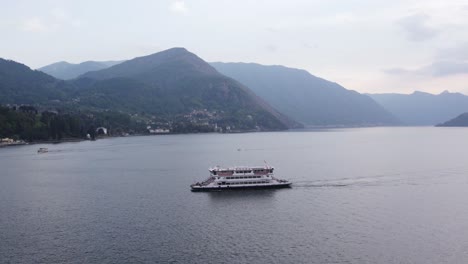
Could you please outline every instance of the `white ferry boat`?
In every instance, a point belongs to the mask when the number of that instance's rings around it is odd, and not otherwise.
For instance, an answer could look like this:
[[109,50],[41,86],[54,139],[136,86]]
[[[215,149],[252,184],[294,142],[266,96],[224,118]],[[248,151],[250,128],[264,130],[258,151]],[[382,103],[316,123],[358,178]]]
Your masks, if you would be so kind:
[[290,187],[291,182],[275,178],[273,175],[274,168],[269,166],[236,167],[228,168],[222,168],[217,166],[209,169],[210,174],[209,178],[202,182],[198,182],[190,186],[192,191],[214,191],[223,190],[246,189],[255,188],[259,189],[270,188],[283,188]]

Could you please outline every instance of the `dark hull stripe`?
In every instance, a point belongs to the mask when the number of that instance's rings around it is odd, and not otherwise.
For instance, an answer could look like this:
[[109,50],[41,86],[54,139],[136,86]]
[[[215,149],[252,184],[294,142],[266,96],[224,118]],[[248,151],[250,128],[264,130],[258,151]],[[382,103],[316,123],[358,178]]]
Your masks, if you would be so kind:
[[286,188],[290,188],[291,186],[290,182],[289,184],[274,185],[256,186],[241,186],[231,187],[233,186],[227,187],[214,187],[196,188],[192,188],[191,191],[196,192],[201,192],[220,191],[238,190],[253,189],[273,189]]

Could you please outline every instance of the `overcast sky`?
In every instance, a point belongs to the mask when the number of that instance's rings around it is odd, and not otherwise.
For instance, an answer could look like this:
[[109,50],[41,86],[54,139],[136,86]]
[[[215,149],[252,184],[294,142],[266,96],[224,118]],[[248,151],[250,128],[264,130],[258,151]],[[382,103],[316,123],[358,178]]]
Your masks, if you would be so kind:
[[76,63],[88,60],[120,60],[146,55],[174,47],[184,47],[207,61],[240,62],[253,62],[270,65],[276,64],[305,69],[315,75],[338,83],[347,88],[363,92],[377,93],[388,92],[411,93],[415,90],[437,93],[447,90],[468,93],[468,1],[411,0],[322,0],[246,1],[236,0],[120,0],[107,1],[85,0],[29,0],[0,0],[2,14],[0,18],[0,57],[14,60],[35,68],[59,61]]

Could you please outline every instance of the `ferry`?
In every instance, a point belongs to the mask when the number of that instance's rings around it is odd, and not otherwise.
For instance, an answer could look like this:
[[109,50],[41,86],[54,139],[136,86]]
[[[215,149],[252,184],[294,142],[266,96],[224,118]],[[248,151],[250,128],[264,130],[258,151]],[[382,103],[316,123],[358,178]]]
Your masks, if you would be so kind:
[[198,182],[190,185],[192,191],[217,191],[226,190],[249,189],[283,188],[287,188],[291,186],[291,182],[284,180],[275,178],[273,174],[275,168],[268,166],[254,166],[248,167],[244,166],[240,167],[224,168],[217,166],[209,169],[210,174],[209,178],[202,182]]

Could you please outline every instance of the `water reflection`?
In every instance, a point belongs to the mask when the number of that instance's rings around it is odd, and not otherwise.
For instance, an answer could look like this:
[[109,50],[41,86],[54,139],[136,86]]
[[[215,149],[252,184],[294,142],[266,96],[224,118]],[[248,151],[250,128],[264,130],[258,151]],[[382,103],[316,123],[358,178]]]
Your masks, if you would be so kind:
[[251,201],[268,200],[272,200],[276,193],[280,191],[288,191],[288,189],[266,189],[262,190],[258,189],[256,190],[239,190],[221,191],[217,191],[202,193],[197,193],[203,195],[208,195],[210,199],[210,202],[215,203],[223,203],[235,201]]

